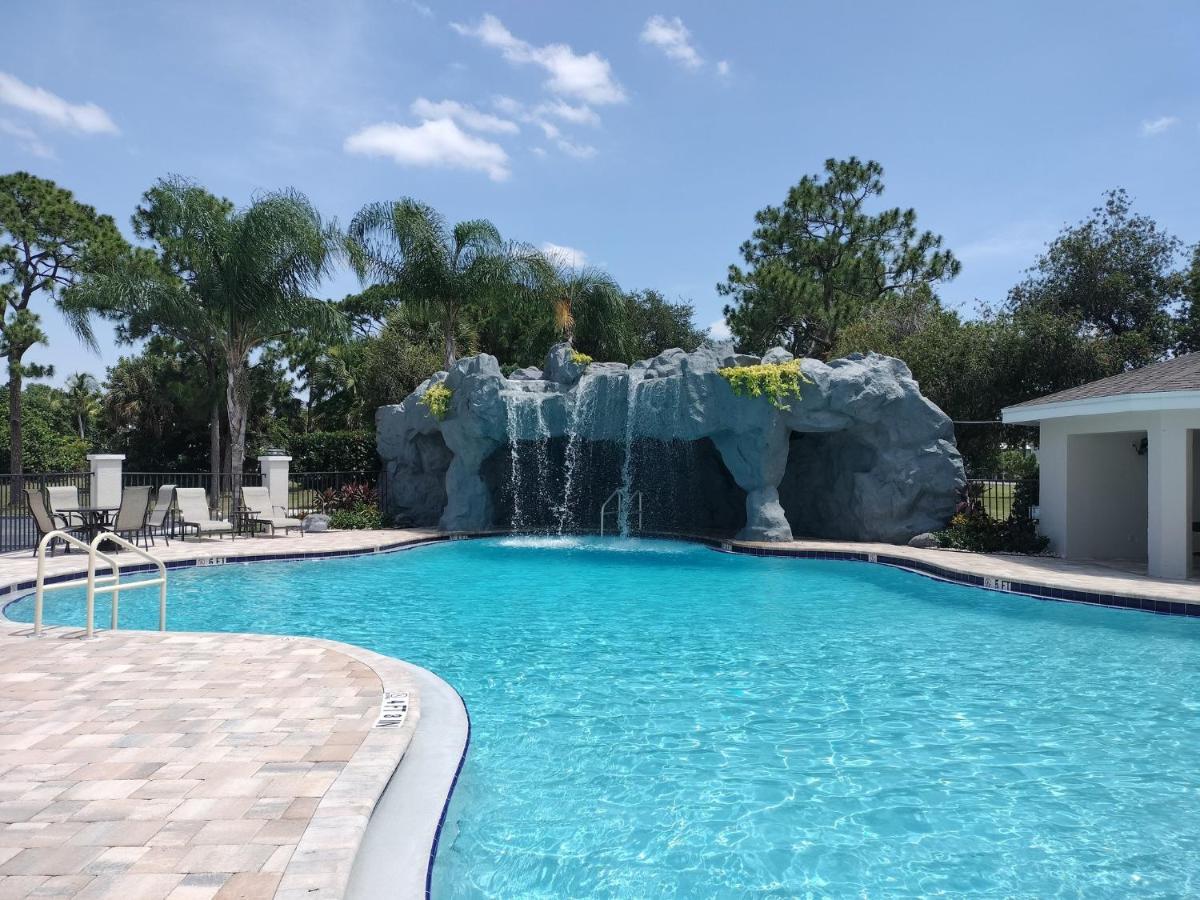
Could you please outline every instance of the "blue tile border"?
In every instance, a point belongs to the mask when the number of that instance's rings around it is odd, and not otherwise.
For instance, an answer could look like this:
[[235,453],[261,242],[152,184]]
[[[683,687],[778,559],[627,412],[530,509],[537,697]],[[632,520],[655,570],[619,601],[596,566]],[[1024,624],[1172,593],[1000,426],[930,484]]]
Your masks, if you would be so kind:
[[[1191,618],[1200,618],[1200,603],[1125,595],[1118,595],[1055,587],[1024,581],[1008,580],[959,571],[922,560],[867,551],[809,549],[742,544],[733,539],[643,531],[638,538],[674,540],[701,544],[718,551],[760,557],[850,561],[884,565],[943,581],[1042,600],[1077,603]],[[483,532],[449,532],[408,539],[361,549],[277,553],[227,557],[221,565],[248,564],[262,562],[294,562],[368,556],[401,551],[421,546],[457,540],[507,536],[510,532],[487,531]],[[36,587],[34,579],[0,585],[0,595],[12,598],[0,608],[0,616],[4,616],[7,607]],[[168,570],[205,567],[210,556],[164,562]],[[45,583],[52,584],[80,578],[82,570],[48,576]],[[135,574],[155,570],[152,564],[142,563],[120,568],[123,573]],[[109,567],[97,568],[97,574],[109,574]]]
[[1002,593],[1021,595],[1036,599],[1074,603],[1200,619],[1200,603],[1125,595],[1119,595],[1056,587],[1021,581],[1012,581],[958,571],[921,560],[862,551],[816,550],[778,547],[745,546],[732,541],[712,541],[705,538],[704,543],[718,545],[721,551],[743,555],[865,562],[901,569],[942,581],[971,586]]

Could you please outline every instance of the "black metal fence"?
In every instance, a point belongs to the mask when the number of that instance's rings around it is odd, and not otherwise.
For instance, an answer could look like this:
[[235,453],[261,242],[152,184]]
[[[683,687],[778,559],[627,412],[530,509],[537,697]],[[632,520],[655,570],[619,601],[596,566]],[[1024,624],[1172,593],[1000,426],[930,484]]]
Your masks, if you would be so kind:
[[372,500],[378,500],[379,473],[375,471],[342,472],[291,472],[289,476],[289,515],[302,517],[310,513],[326,511],[350,494]]
[[962,454],[968,481],[968,499],[992,518],[1001,521],[1008,519],[1015,509],[1018,516],[1027,516],[1039,501],[1039,471],[1037,458],[1038,426],[1012,425],[996,422],[968,421],[954,423],[957,445]]
[[32,473],[19,476],[0,474],[0,553],[35,547],[38,539],[38,533],[29,512],[25,488],[33,488],[44,493],[47,487],[72,486],[76,488],[81,506],[89,506],[91,498],[91,472],[58,472],[54,473]]
[[235,481],[228,475],[220,476],[217,490],[213,489],[213,478],[210,472],[123,472],[122,487],[149,486],[156,492],[162,485],[172,484],[180,488],[201,488],[205,490],[211,508],[223,518],[229,519],[238,507],[241,486],[258,486],[262,484],[262,475],[258,472],[245,472]]

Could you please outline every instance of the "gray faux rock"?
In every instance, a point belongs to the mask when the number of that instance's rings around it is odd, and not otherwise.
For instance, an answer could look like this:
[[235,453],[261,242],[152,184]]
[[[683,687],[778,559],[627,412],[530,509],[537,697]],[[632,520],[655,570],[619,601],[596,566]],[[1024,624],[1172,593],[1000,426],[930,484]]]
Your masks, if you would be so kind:
[[761,362],[764,364],[780,364],[790,362],[795,359],[794,355],[782,347],[774,347],[767,351],[763,356]]
[[512,381],[526,381],[543,380],[543,371],[535,367],[526,367],[514,371],[508,378]]
[[908,545],[915,548],[926,549],[935,549],[939,547],[939,543],[934,535],[928,532],[924,532],[914,536],[908,541]]
[[330,524],[330,516],[323,514],[318,514],[314,513],[306,516],[302,523],[302,530],[306,532],[315,533],[328,531]]
[[[400,404],[377,409],[377,442],[387,473],[386,514],[404,523],[470,531],[512,526],[502,506],[517,502],[504,494],[522,454],[535,456],[536,505],[541,513],[556,509],[577,526],[595,527],[599,502],[621,488],[630,468],[642,467],[642,482],[633,486],[651,498],[651,517],[689,502],[704,511],[705,521],[682,521],[676,527],[725,533],[752,540],[781,541],[798,536],[905,543],[915,535],[942,528],[952,514],[965,477],[949,419],[921,394],[906,365],[898,359],[872,354],[824,362],[802,360],[806,380],[800,396],[781,411],[765,399],[736,396],[718,368],[760,362],[757,357],[730,354],[727,347],[703,347],[690,354],[676,348],[629,366],[599,362],[584,368],[574,362],[568,344],[552,347],[541,378],[504,377],[495,358],[485,355],[459,360],[450,371],[436,374]],[[563,469],[564,460],[581,459],[593,469],[573,471],[572,489],[578,493],[581,479],[594,481],[588,502],[555,485],[550,469]],[[439,423],[418,401],[431,384],[442,382],[454,392],[447,417]],[[774,347],[764,359],[779,362],[791,360],[788,351]],[[637,466],[619,464],[637,444]]]

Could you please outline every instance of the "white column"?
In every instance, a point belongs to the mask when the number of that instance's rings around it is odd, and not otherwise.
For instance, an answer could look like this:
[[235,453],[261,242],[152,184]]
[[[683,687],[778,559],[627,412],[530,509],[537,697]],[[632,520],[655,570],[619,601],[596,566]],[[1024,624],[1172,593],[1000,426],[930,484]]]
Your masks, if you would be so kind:
[[119,506],[121,498],[124,454],[88,454],[91,474],[91,489],[90,506],[114,507]]
[[268,489],[273,505],[283,507],[285,511],[289,505],[289,473],[292,457],[286,456],[265,455],[258,457],[264,485]]
[[1163,414],[1148,432],[1148,573],[1154,577],[1184,579],[1190,574],[1191,553],[1192,489],[1191,477],[1192,433],[1186,426],[1173,421],[1169,414]]

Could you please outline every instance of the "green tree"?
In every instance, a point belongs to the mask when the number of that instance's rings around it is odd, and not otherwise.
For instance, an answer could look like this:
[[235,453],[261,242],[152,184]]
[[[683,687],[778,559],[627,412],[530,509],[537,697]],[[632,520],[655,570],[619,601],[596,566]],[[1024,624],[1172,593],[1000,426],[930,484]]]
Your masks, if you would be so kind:
[[754,235],[739,248],[745,267],[731,265],[726,283],[718,285],[718,291],[732,300],[724,309],[727,321],[742,349],[759,351],[777,343],[799,355],[827,357],[836,345],[840,329],[863,317],[881,299],[955,277],[961,266],[950,251],[942,249],[942,237],[917,230],[915,210],[892,208],[873,215],[864,210],[867,202],[883,193],[883,169],[877,162],[851,159],[825,161],[825,175],[804,176],[789,192],[782,206],[768,206],[756,213]]
[[75,292],[76,309],[95,309],[177,338],[199,359],[216,359],[225,380],[224,398],[230,448],[228,469],[236,482],[243,472],[252,386],[250,356],[259,348],[303,328],[334,340],[344,339],[348,324],[336,305],[310,297],[344,244],[335,226],[324,223],[305,196],[290,190],[263,195],[241,210],[183,178],[160,179],[145,195],[134,219],[136,231],[156,244],[162,271],[150,273],[130,267],[112,274],[86,280]]
[[[423,381],[439,369],[443,362],[444,346],[440,323],[431,319],[416,308],[405,307],[391,314],[378,336],[365,340],[362,355],[362,369],[359,376],[366,423],[373,423],[375,409],[379,406],[401,402]],[[457,346],[470,346],[474,336],[462,333],[461,328],[456,338]]]
[[1175,349],[1176,353],[1186,353],[1200,350],[1200,243],[1192,248],[1190,265],[1182,276],[1182,285],[1183,303],[1176,326],[1177,341]]
[[550,315],[555,335],[593,358],[603,360],[625,360],[630,354],[628,307],[625,296],[613,278],[607,273],[595,267],[573,265],[551,254],[543,254],[544,261],[539,273],[540,283],[538,292]]
[[417,201],[407,198],[392,202],[375,203],[364,207],[352,220],[349,230],[351,257],[360,278],[367,284],[388,286],[403,302],[437,307],[441,325],[444,367],[452,367],[457,355],[456,335],[462,318],[499,299],[526,298],[535,292],[543,265],[542,256],[529,248],[505,243],[496,227],[487,220],[468,220],[450,227],[434,209]]
[[81,441],[86,439],[86,425],[97,415],[99,408],[99,384],[95,377],[86,372],[77,372],[67,377],[64,383],[62,403],[74,419]]
[[12,491],[19,492],[23,464],[22,441],[22,378],[42,374],[46,371],[24,365],[23,357],[30,347],[46,341],[30,303],[39,295],[60,308],[80,339],[93,348],[96,344],[86,318],[63,306],[63,293],[85,273],[109,268],[130,249],[109,216],[100,215],[91,207],[76,201],[71,192],[23,171],[0,176],[0,340],[8,360],[9,384],[10,470],[16,477]]
[[1102,204],[1080,223],[1063,230],[1040,257],[1026,279],[1011,291],[1006,305],[1010,311],[1034,310],[1077,321],[1081,330],[1104,338],[1128,369],[1163,358],[1173,346],[1172,309],[1180,299],[1185,280],[1178,266],[1182,248],[1179,240],[1160,228],[1153,219],[1133,212],[1130,198],[1123,189],[1108,191]]
[[93,440],[95,444],[126,454],[126,467],[134,471],[172,470],[197,471],[206,468],[210,453],[209,386],[197,368],[197,361],[189,349],[174,339],[156,334],[145,341],[136,354],[121,357],[106,375]]
[[628,361],[649,358],[657,355],[665,350],[677,347],[690,352],[698,347],[705,339],[705,334],[694,327],[694,307],[687,302],[673,302],[666,300],[660,292],[651,289],[632,292],[626,295],[631,348]]

